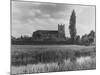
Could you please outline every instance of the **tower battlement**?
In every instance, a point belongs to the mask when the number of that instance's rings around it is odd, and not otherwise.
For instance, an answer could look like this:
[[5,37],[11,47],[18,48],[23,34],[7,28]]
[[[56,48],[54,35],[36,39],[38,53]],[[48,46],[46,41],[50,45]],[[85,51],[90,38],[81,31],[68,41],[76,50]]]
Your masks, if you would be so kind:
[[64,37],[65,35],[65,24],[58,24],[58,29],[59,37]]

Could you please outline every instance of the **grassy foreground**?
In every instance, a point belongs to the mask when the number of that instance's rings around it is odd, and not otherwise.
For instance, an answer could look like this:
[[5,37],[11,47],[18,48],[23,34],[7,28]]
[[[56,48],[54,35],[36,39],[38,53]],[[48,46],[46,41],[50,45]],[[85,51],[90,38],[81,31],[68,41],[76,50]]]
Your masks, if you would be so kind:
[[34,48],[34,51],[32,47],[31,50],[25,51],[16,51],[12,52],[12,57],[11,55],[12,61],[11,59],[12,68],[11,66],[12,70],[12,74],[28,73],[33,73],[48,72],[64,71],[82,70],[93,69],[97,68],[96,67],[96,56],[95,58],[96,54],[95,47],[86,47],[76,48],[76,45],[74,48],[71,46],[66,48],[64,47],[54,47],[50,48],[48,47],[44,47]]

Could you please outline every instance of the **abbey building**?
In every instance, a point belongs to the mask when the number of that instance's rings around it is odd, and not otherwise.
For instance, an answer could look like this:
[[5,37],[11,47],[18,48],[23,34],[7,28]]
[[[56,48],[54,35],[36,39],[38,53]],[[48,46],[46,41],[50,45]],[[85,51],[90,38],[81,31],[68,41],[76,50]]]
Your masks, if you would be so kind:
[[34,32],[33,33],[32,38],[37,41],[59,41],[62,40],[60,41],[65,40],[65,25],[63,24],[59,25],[61,24],[58,24],[58,30],[38,30]]

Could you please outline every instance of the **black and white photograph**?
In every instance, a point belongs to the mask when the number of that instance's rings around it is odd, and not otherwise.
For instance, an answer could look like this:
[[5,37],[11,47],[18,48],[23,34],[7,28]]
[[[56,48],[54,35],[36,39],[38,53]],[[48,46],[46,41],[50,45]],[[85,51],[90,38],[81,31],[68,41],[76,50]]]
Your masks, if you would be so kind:
[[96,6],[94,5],[71,4],[63,3],[44,2],[34,1],[13,0],[12,0],[11,1],[11,11],[10,9],[11,17],[11,44],[11,66],[10,64],[11,70],[11,75],[28,74],[42,73],[57,72],[73,71],[90,70],[95,70],[96,68],[96,17]]

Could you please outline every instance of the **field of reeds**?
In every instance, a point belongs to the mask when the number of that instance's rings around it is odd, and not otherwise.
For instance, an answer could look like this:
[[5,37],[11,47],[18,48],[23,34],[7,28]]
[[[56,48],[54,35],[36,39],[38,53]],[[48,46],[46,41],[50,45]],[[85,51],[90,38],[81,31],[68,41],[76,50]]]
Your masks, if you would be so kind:
[[95,46],[86,46],[70,45],[45,45],[41,46],[41,45],[36,46],[28,45],[12,45],[11,52],[11,74],[22,74],[33,73],[50,72],[68,71],[83,70],[97,69],[96,68],[96,51]]

